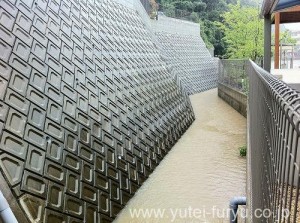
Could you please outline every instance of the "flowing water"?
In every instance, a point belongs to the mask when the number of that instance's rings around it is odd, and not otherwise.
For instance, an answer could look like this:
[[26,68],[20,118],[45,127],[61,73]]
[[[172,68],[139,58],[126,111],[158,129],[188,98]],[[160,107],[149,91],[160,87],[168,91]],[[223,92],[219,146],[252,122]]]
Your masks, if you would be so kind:
[[115,221],[116,223],[131,222],[228,222],[225,212],[228,207],[229,201],[232,197],[237,196],[245,195],[246,177],[246,159],[239,156],[239,147],[246,144],[246,119],[228,105],[217,96],[217,88],[209,91],[191,96],[191,99],[196,117],[195,121],[160,164],[123,210]]

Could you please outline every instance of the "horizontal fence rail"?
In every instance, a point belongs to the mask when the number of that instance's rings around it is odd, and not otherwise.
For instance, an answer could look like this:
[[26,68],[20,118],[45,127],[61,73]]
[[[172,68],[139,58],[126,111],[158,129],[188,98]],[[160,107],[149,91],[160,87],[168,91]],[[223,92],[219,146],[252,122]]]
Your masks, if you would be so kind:
[[251,180],[247,187],[251,190],[249,211],[250,210],[252,222],[300,222],[299,202],[299,176],[300,154],[298,151],[300,131],[299,132],[300,114],[300,93],[294,90],[281,81],[276,79],[251,61],[248,70],[250,84],[249,99],[249,141],[250,153],[248,158],[249,164],[248,166]]
[[239,91],[243,93],[247,94],[248,90],[248,77],[246,71],[247,67],[249,64],[249,60],[220,60],[219,65],[219,83],[226,85]]

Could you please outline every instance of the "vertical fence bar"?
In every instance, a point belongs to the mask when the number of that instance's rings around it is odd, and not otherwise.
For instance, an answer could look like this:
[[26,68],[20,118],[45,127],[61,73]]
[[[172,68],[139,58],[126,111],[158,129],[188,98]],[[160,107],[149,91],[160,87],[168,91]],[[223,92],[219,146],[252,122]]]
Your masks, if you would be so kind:
[[[252,62],[248,64],[247,73],[249,80],[248,116],[249,130],[249,151],[250,155],[248,168],[251,174],[251,182],[247,185],[251,185],[251,193],[250,197],[252,222],[300,222],[299,197],[299,177],[300,153],[298,152],[300,131],[299,129],[300,115],[300,93],[292,89],[284,83],[276,79],[266,71]],[[266,211],[259,216],[257,210]],[[268,212],[270,216],[266,215]]]

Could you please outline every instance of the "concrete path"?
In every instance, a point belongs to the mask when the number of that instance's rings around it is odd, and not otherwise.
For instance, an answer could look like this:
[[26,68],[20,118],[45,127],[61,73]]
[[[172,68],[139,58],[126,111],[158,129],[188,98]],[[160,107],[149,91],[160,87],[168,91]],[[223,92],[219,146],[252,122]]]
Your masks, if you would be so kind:
[[130,222],[227,222],[225,213],[231,197],[245,194],[246,171],[246,159],[239,157],[239,147],[246,144],[246,119],[223,101],[217,95],[217,88],[209,91],[191,96],[191,99],[196,117],[195,121],[139,190],[135,196],[122,211],[115,222],[119,223]]

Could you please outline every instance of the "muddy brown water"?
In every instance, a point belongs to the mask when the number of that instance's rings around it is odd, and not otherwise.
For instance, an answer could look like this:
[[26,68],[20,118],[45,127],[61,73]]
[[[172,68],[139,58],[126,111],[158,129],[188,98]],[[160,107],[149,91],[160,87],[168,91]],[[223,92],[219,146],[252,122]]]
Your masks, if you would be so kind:
[[196,117],[195,121],[160,164],[119,215],[115,223],[133,222],[228,222],[226,213],[230,199],[235,196],[245,195],[246,175],[246,159],[240,157],[238,148],[246,144],[246,119],[223,101],[217,95],[217,89],[213,89],[190,97]]

